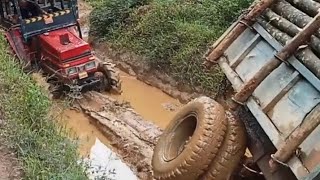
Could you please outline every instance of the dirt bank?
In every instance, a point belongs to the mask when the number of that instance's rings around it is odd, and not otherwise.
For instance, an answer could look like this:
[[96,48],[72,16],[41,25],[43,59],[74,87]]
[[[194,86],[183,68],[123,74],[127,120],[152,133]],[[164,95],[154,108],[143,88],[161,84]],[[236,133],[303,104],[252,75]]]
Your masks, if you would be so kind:
[[[17,159],[15,154],[10,150],[7,148],[5,144],[6,144],[3,138],[4,134],[0,133],[0,179],[3,180],[18,180],[22,179],[22,177],[23,173],[22,173],[20,165]],[[3,132],[2,130],[2,126],[3,126],[5,122],[2,117],[1,119],[0,117],[0,131]]]
[[169,75],[151,68],[146,62],[145,58],[136,55],[136,54],[125,51],[120,52],[111,48],[111,46],[104,42],[105,43],[91,43],[98,57],[99,58],[105,61],[110,61],[116,64],[119,69],[133,76],[137,76],[137,79],[161,90],[165,93],[178,100],[182,103],[186,103],[195,98],[201,96],[201,89],[198,87],[194,87],[192,88],[185,84],[177,82],[171,77]]
[[2,144],[3,142],[0,138],[0,179],[3,180],[18,180],[22,179],[22,174],[21,169],[17,160],[14,154],[7,148],[3,145]]

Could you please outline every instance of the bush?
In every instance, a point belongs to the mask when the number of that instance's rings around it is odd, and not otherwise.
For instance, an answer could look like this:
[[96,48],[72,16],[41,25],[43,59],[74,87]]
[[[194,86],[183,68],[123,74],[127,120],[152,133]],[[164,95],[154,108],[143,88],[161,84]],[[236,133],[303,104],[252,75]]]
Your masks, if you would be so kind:
[[95,11],[94,10],[91,16],[90,21],[90,22],[94,24],[100,24],[97,26],[92,26],[92,28],[91,32],[95,32],[94,36],[108,36],[112,35],[113,31],[121,27],[121,26],[126,20],[132,12],[132,10],[136,7],[146,4],[148,0],[107,0],[105,1],[99,2],[95,1],[91,1],[91,5],[92,4],[97,7]]
[[[238,16],[244,8],[248,7],[252,0],[164,0],[155,0],[146,5],[147,1],[140,1],[134,6],[130,6],[122,1],[112,0],[107,0],[103,5],[95,9],[91,15],[91,35],[108,41],[119,47],[128,49],[133,51],[148,58],[150,65],[172,75],[174,77],[181,82],[185,82],[192,86],[200,86],[207,92],[215,95],[221,82],[223,75],[217,66],[210,72],[204,72],[201,66],[203,56],[208,48],[225,30]],[[107,21],[110,17],[113,21]],[[111,16],[115,14],[120,16]]]
[[2,135],[6,140],[8,147],[13,149],[22,163],[25,179],[87,179],[81,164],[78,163],[78,159],[77,146],[65,136],[65,132],[61,127],[56,124],[54,119],[48,115],[51,107],[51,102],[47,97],[29,76],[22,72],[18,64],[15,63],[14,59],[7,54],[7,44],[1,35],[0,40],[0,85],[1,89],[0,98],[0,106],[6,121],[5,126],[1,128]]

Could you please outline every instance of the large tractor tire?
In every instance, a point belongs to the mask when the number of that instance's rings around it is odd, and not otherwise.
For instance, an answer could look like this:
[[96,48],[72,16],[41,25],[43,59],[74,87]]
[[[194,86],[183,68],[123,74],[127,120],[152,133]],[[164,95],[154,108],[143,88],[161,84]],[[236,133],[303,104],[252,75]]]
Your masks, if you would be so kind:
[[109,91],[113,89],[114,90],[118,93],[121,93],[121,82],[119,73],[115,68],[115,64],[114,64],[110,62],[100,62],[99,67],[105,76],[106,78],[103,82],[104,87],[105,91]]
[[223,142],[227,128],[227,122],[224,109],[220,104],[209,98],[205,97],[201,97],[191,102],[185,106],[178,112],[161,136],[155,148],[152,161],[153,170],[155,179],[172,180],[193,180],[197,179],[206,171],[212,160],[217,154],[219,149]]
[[206,180],[226,180],[230,178],[233,172],[237,167],[242,158],[245,153],[246,145],[246,134],[244,126],[242,122],[238,119],[230,112],[226,112],[228,123],[226,137],[221,148],[220,147],[219,152],[217,155],[212,161],[206,173],[202,177],[201,179]]

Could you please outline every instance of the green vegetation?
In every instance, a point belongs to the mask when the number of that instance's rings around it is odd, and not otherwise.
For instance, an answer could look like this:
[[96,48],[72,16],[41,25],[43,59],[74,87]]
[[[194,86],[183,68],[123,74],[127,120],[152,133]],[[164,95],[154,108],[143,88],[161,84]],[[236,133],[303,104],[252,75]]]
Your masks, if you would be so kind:
[[0,97],[0,105],[2,113],[6,120],[5,124],[1,129],[1,136],[5,139],[8,146],[14,150],[22,164],[25,179],[75,179],[79,180],[87,178],[82,165],[77,162],[78,160],[77,146],[65,136],[66,132],[63,128],[57,125],[52,117],[48,115],[52,104],[43,91],[35,83],[30,77],[22,71],[11,56],[7,54],[7,44],[2,35],[0,41],[0,86],[1,90]]
[[223,75],[218,67],[213,68],[210,72],[205,72],[200,64],[204,61],[202,58],[208,48],[226,29],[239,15],[241,11],[249,6],[252,0],[101,0],[89,0],[91,4],[95,7],[91,15],[91,36],[110,42],[117,48],[124,48],[144,56],[148,58],[148,63],[154,68],[162,70],[176,78],[180,82],[187,83],[192,86],[201,86],[205,91],[215,95],[221,82]]

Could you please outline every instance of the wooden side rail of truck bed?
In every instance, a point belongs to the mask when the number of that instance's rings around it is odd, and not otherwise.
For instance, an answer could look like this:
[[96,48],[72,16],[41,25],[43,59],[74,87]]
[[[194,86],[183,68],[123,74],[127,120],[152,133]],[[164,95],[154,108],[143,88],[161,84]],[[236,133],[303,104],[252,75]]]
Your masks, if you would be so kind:
[[[217,41],[207,59],[205,65],[210,68],[213,63],[218,63],[235,89],[236,93],[233,98],[235,103],[247,106],[264,132],[277,150],[276,152],[260,152],[264,149],[250,149],[257,162],[264,160],[259,165],[267,179],[287,179],[281,175],[281,167],[289,167],[297,179],[316,179],[320,173],[320,126],[320,82],[319,78],[308,62],[318,66],[320,62],[318,55],[311,44],[317,42],[316,35],[320,26],[320,13],[314,16],[298,31],[291,37],[270,24],[272,20],[266,18],[265,12],[282,5],[292,9],[296,12],[302,11],[295,2],[306,3],[311,0],[293,2],[281,0],[276,1],[268,0],[262,0],[251,7],[249,12],[228,29],[226,33]],[[286,17],[290,26],[294,29],[296,22],[290,23],[290,17]]]

